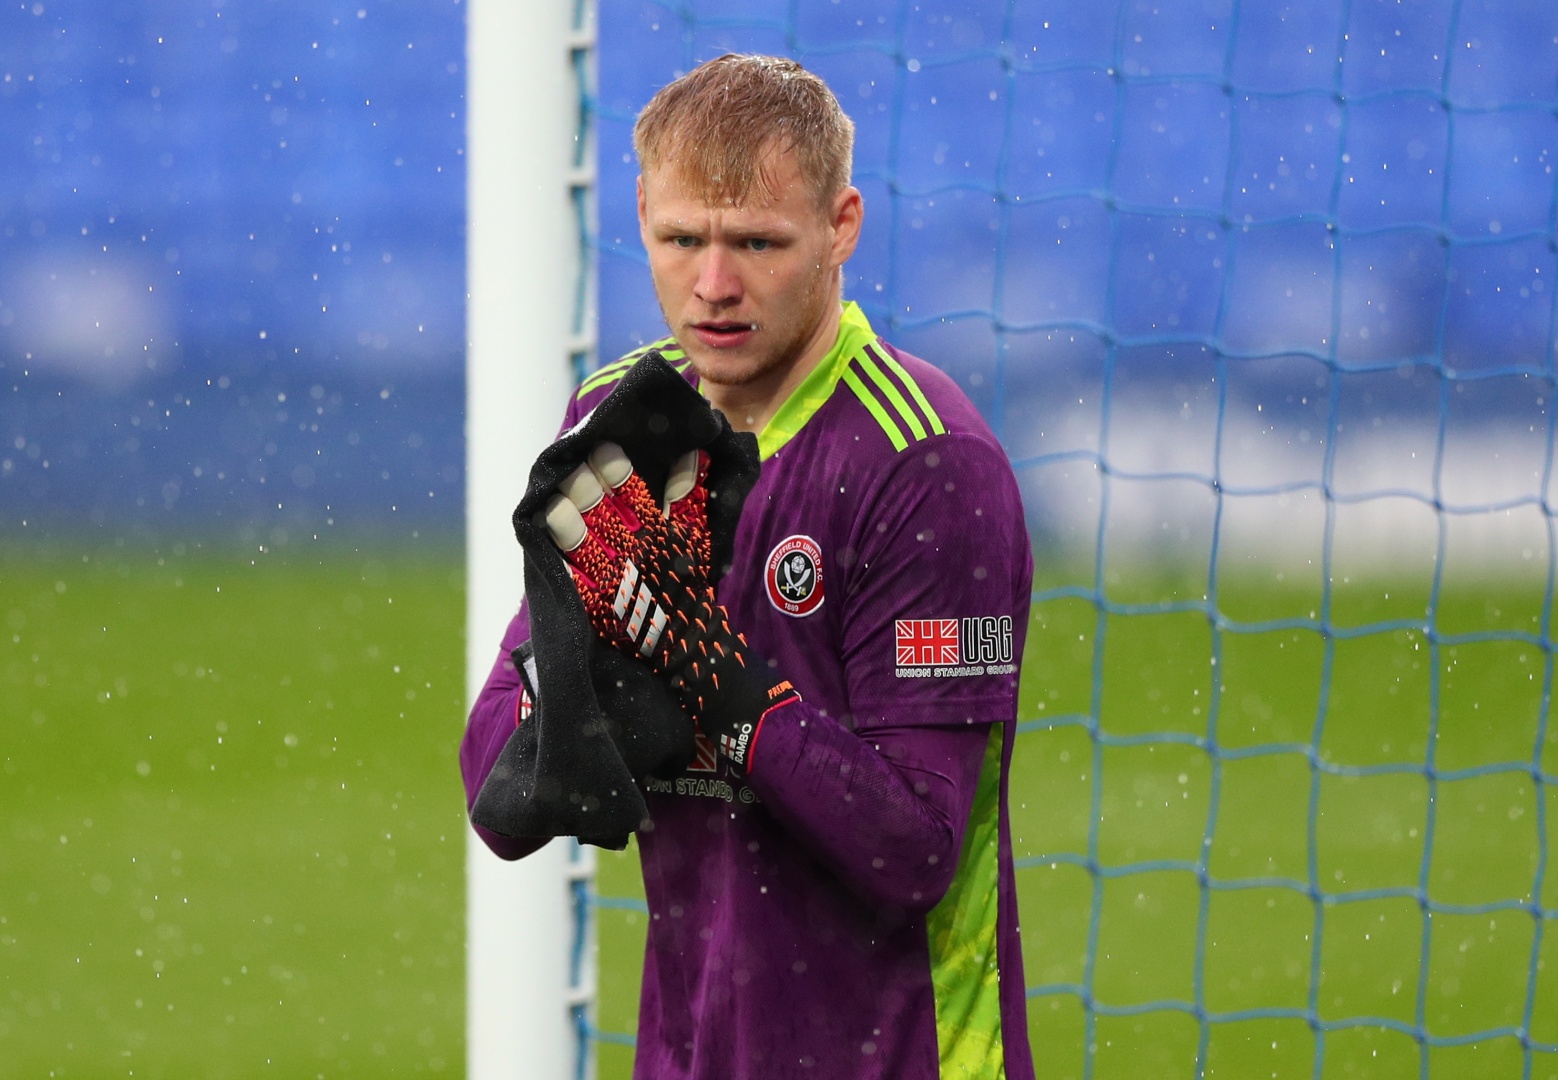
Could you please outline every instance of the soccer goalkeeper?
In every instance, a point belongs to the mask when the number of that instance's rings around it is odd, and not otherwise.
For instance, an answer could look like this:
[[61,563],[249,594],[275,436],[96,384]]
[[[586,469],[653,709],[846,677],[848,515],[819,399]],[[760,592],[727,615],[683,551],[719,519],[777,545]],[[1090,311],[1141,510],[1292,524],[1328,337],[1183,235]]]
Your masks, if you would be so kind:
[[[1006,805],[1020,661],[1032,570],[1019,493],[1005,454],[970,403],[945,374],[879,339],[857,306],[842,302],[841,269],[859,240],[864,207],[850,179],[853,127],[823,82],[786,59],[726,55],[661,89],[637,120],[638,210],[655,290],[672,335],[657,347],[736,429],[756,433],[762,472],[740,511],[730,569],[711,586],[701,455],[678,461],[657,503],[620,449],[606,443],[562,483],[543,520],[568,563],[594,630],[660,678],[697,725],[699,752],[679,777],[644,781],[651,823],[637,836],[650,914],[635,1069],[638,1079],[1032,1077]],[[529,685],[508,657],[531,633],[524,610],[513,622],[467,728],[461,762],[472,801],[540,685]],[[581,421],[642,354],[633,353],[584,382],[562,421],[566,429]],[[541,842],[481,833],[499,856],[521,858]]]

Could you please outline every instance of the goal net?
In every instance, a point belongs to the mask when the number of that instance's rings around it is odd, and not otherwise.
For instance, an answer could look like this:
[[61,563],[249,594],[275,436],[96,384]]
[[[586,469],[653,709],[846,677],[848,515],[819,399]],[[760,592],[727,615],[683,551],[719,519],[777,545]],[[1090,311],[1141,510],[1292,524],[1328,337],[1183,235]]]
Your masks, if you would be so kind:
[[[599,356],[607,360],[663,333],[634,223],[631,119],[657,88],[698,62],[731,50],[791,54],[829,81],[858,126],[856,182],[866,196],[866,233],[845,285],[886,338],[950,372],[1002,438],[1022,484],[1037,563],[1011,803],[1033,1046],[1040,1076],[1558,1076],[1558,890],[1551,871],[1558,747],[1549,719],[1553,662],[1555,162],[1558,151],[1558,8],[1546,2],[1325,0],[1313,4],[727,0],[600,0],[597,95]],[[602,1076],[627,1075],[645,915],[632,861],[603,854],[592,912],[600,940],[600,1001],[590,1024]]]

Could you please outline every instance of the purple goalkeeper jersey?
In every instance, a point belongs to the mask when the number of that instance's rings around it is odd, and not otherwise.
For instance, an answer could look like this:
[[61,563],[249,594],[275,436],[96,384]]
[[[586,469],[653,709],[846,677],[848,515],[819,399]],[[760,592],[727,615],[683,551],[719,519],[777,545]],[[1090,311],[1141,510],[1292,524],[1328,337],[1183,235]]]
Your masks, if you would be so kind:
[[[945,374],[879,340],[856,305],[848,304],[836,344],[759,435],[762,472],[739,517],[732,564],[717,595],[756,653],[799,690],[803,701],[771,712],[755,734],[744,778],[701,737],[698,757],[679,777],[644,784],[652,825],[638,836],[649,916],[635,1071],[638,1080],[1032,1078],[1007,807],[1007,783],[1033,565],[1017,487],[1005,454],[972,405]],[[517,716],[518,680],[506,655],[530,633],[521,611],[473,713],[462,754],[468,793],[473,799]],[[569,427],[596,405],[640,354],[632,354],[585,380],[564,421]],[[515,858],[536,846],[483,833],[498,853]],[[686,359],[670,340],[654,345],[680,367]]]

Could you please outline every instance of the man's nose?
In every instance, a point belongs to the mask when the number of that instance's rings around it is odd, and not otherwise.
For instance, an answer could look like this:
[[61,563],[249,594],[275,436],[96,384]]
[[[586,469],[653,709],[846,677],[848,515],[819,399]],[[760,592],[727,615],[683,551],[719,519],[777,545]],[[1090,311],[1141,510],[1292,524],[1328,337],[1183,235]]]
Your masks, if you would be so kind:
[[712,306],[728,305],[739,301],[743,295],[739,271],[731,254],[719,244],[710,244],[704,250],[694,291],[699,300]]

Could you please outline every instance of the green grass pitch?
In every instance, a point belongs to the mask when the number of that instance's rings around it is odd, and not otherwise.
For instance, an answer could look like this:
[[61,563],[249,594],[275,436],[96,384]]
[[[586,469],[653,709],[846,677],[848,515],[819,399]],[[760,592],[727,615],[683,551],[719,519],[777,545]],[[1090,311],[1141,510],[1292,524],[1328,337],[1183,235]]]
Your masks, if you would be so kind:
[[[1558,1053],[1536,1052],[1528,1075],[1515,1035],[1430,1048],[1426,1074],[1415,1038],[1372,1021],[1325,1031],[1321,1043],[1305,1018],[1261,1016],[1261,1010],[1305,1011],[1311,1004],[1324,1024],[1377,1017],[1445,1039],[1520,1026],[1530,1007],[1532,1040],[1558,1044],[1558,928],[1549,920],[1534,963],[1535,916],[1512,902],[1558,907],[1558,789],[1535,784],[1530,768],[1558,772],[1558,734],[1548,727],[1538,749],[1546,657],[1540,648],[1514,639],[1444,646],[1435,685],[1426,636],[1410,629],[1335,638],[1327,687],[1325,640],[1313,628],[1221,633],[1215,666],[1212,626],[1201,611],[1110,614],[1101,619],[1092,599],[1054,594],[1091,577],[1044,567],[1030,623],[1011,801],[1027,983],[1044,991],[1030,998],[1028,1017],[1038,1075],[1046,1080],[1088,1076],[1084,1004],[1094,900],[1099,905],[1090,984],[1100,1012],[1092,1036],[1093,1078],[1192,1080],[1202,1052],[1206,1076],[1234,1078],[1558,1078]],[[1433,622],[1441,633],[1540,630],[1543,589],[1529,579],[1446,578]],[[618,907],[599,913],[604,982],[598,1019],[608,1031],[632,1031],[644,915]],[[1429,583],[1374,578],[1333,585],[1331,623],[1343,632],[1387,620],[1426,620]],[[1218,610],[1238,625],[1316,616],[1321,590],[1248,573],[1219,582]],[[1430,786],[1420,770],[1352,777],[1312,768],[1304,747],[1334,766],[1423,766],[1432,736],[1438,770],[1471,774],[1439,782],[1427,881],[1430,899],[1449,905],[1512,904],[1489,914],[1436,913],[1427,923],[1428,971],[1423,971],[1425,919],[1417,900],[1390,891],[1415,889],[1423,870]],[[1163,606],[1201,598],[1205,583],[1144,572],[1109,577],[1105,590],[1113,602]],[[613,897],[641,897],[633,851],[600,859],[599,890]],[[600,1056],[602,1080],[628,1077],[632,1051],[605,1045]],[[1106,873],[1096,878],[1086,867],[1097,777],[1096,860]],[[1205,846],[1209,891],[1203,930],[1198,865]],[[1192,1005],[1213,1017],[1204,1053]],[[1108,739],[1094,740],[1082,718],[1092,713]],[[1475,773],[1500,762],[1527,770]],[[1546,817],[1545,863],[1536,823]],[[1315,737],[1323,687],[1326,722]],[[1215,781],[1218,813],[1208,824]],[[1532,891],[1543,867],[1542,897]]]
[[[0,554],[0,814],[0,1077],[339,1077],[463,1073],[463,818],[455,757],[463,702],[463,570],[457,549],[363,549],[279,557],[78,547],[46,553],[14,547]],[[1097,1001],[1092,1077],[1192,1077],[1201,1025],[1174,1004],[1197,1003],[1213,1018],[1204,1057],[1210,1077],[1315,1077],[1318,1035],[1302,1020],[1259,1013],[1315,1007],[1322,1022],[1379,1017],[1444,1039],[1519,1026],[1529,1012],[1531,1039],[1558,1043],[1558,933],[1518,904],[1558,907],[1552,864],[1558,797],[1529,771],[1558,772],[1558,741],[1549,725],[1539,746],[1547,655],[1516,639],[1434,647],[1416,630],[1325,640],[1311,629],[1216,634],[1198,611],[1104,616],[1085,597],[1055,596],[1032,610],[1013,803],[1027,969],[1030,1025],[1040,1077],[1082,1077],[1086,1050],[1082,985]],[[1441,632],[1540,631],[1542,589],[1512,580],[1448,582],[1434,621]],[[1420,1077],[1420,1048],[1410,1035],[1368,1023],[1322,1033],[1320,1077]],[[632,909],[600,909],[601,1028],[632,1031],[644,922]],[[1425,616],[1426,587],[1374,580],[1335,585],[1331,615],[1337,628]],[[1238,623],[1309,615],[1319,590],[1251,578],[1220,582],[1218,609]],[[1522,1046],[1513,1034],[1429,1052],[1429,1077],[1522,1077]],[[1111,600],[1143,604],[1199,598],[1195,583],[1142,573],[1106,583]],[[1431,742],[1442,778],[1434,790],[1413,770],[1358,777],[1313,770],[1304,746],[1333,766],[1423,765]],[[1431,812],[1428,896],[1446,905],[1508,904],[1493,913],[1425,915],[1409,891],[1420,881]],[[600,855],[601,894],[638,896],[632,852]],[[628,1075],[630,1049],[601,1045],[601,1080]],[[1535,1053],[1530,1076],[1558,1077],[1558,1054]],[[1205,840],[1206,910],[1195,871]],[[1080,719],[1093,712],[1107,738],[1096,741]],[[1104,877],[1084,865],[1092,842]]]
[[0,556],[0,688],[5,735],[0,765],[0,1077],[329,1077],[464,1074],[463,816],[456,757],[462,710],[464,585],[459,549],[425,552],[341,552],[311,557],[75,549],[68,554],[11,548]]

